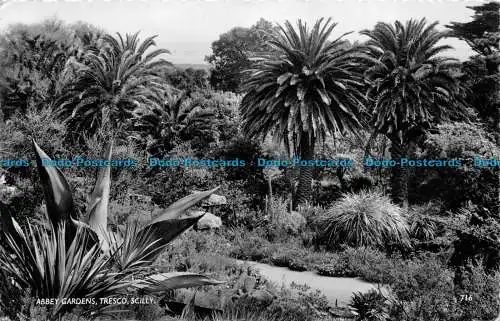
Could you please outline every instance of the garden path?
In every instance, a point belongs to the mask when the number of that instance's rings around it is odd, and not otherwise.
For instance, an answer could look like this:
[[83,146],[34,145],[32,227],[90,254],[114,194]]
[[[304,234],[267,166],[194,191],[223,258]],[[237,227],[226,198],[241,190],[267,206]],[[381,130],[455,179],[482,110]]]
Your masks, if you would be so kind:
[[288,268],[272,266],[267,264],[249,261],[238,261],[239,263],[246,264],[258,270],[266,279],[279,285],[283,284],[289,287],[293,283],[301,285],[306,284],[314,290],[319,290],[325,295],[332,306],[344,307],[348,305],[352,296],[353,292],[366,292],[371,289],[377,289],[377,284],[371,283],[364,281],[359,278],[343,277],[334,277],[322,276],[314,272],[308,271],[301,272],[289,270]]

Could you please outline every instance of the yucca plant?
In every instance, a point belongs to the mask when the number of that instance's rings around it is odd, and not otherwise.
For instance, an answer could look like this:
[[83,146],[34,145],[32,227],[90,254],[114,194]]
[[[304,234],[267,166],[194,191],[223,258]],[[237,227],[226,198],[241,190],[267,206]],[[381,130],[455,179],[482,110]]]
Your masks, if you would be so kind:
[[401,208],[390,201],[387,197],[375,192],[365,191],[355,194],[351,193],[345,195],[342,199],[338,201],[318,219],[318,226],[322,227],[324,236],[328,242],[329,246],[334,247],[343,244],[355,247],[365,246],[369,247],[384,248],[390,243],[394,243],[405,246],[409,246],[408,231],[408,225],[402,214]]
[[[212,194],[216,189],[193,194],[179,200],[163,211],[160,216],[143,226],[136,224],[129,225],[124,234],[108,232],[107,222],[111,175],[110,167],[100,168],[95,186],[90,198],[90,203],[82,220],[77,218],[70,186],[62,173],[57,167],[43,167],[42,159],[50,159],[40,147],[33,141],[38,168],[44,192],[47,211],[47,223],[39,226],[29,224],[25,232],[13,218],[2,212],[2,229],[6,242],[0,248],[0,267],[15,286],[21,289],[30,288],[32,297],[60,299],[81,298],[97,299],[140,291],[144,293],[157,293],[172,289],[222,283],[202,275],[186,272],[152,274],[150,270],[151,265],[168,243],[194,224],[203,216],[182,216],[183,212]],[[72,309],[73,305],[57,304],[49,307],[51,318],[56,319]],[[103,159],[111,160],[112,148],[111,142],[105,149]],[[97,305],[96,309],[105,308]]]

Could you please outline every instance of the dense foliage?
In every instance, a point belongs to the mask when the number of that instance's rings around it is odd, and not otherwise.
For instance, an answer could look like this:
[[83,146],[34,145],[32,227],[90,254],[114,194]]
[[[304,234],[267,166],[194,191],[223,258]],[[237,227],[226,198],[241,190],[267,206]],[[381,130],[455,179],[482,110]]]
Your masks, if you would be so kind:
[[[328,19],[318,19],[315,24],[274,24],[262,19],[250,28],[235,27],[212,42],[211,71],[170,65],[166,49],[156,47],[154,36],[140,40],[138,34],[115,36],[86,23],[65,24],[54,19],[31,25],[13,24],[0,35],[0,293],[0,316],[7,315],[13,320],[51,320],[87,316],[104,318],[104,314],[73,305],[44,307],[34,306],[33,297],[97,297],[129,292],[142,293],[154,284],[160,299],[155,306],[120,306],[126,319],[169,320],[166,302],[187,303],[182,316],[170,320],[198,320],[200,306],[217,312],[216,320],[270,320],[275,321],[338,320],[355,312],[357,320],[491,320],[499,314],[500,243],[499,190],[498,144],[498,2],[469,7],[475,13],[469,22],[450,22],[449,33],[424,20],[382,22],[363,32],[368,42],[351,44],[335,32],[337,25]],[[382,285],[378,291],[352,294],[351,311],[337,307],[316,291],[300,285],[279,288],[251,268],[234,259],[257,261],[298,271],[315,271],[323,277],[356,277]],[[72,166],[61,168],[40,166],[41,158],[72,159],[76,156],[109,161],[112,153],[115,159],[137,159],[137,166],[101,168],[95,181],[92,168]],[[461,166],[427,167],[372,167],[362,164],[366,157],[377,159],[406,157],[418,160],[458,160]],[[322,167],[262,166],[260,162],[295,157],[305,160],[338,159],[353,166]],[[442,55],[448,47],[439,43],[447,35],[465,40],[477,54],[462,63]],[[149,160],[233,160],[245,166],[150,166]],[[185,285],[217,283],[205,274],[227,283],[223,286],[174,291],[176,279]],[[477,159],[490,161],[490,167],[476,166]],[[103,144],[112,142],[116,145],[103,149]],[[22,164],[10,163],[8,159],[18,159]]]

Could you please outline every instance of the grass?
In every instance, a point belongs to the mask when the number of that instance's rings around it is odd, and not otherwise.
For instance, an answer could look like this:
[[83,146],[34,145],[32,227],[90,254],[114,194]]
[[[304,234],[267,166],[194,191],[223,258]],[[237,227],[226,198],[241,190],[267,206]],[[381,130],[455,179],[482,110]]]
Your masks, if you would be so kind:
[[323,227],[323,236],[330,248],[337,248],[341,245],[346,245],[354,247],[369,246],[384,249],[391,243],[409,247],[408,225],[402,214],[402,210],[396,205],[391,202],[389,198],[376,192],[366,191],[362,191],[356,194],[352,193],[344,195],[342,199],[334,203],[334,205],[319,218],[316,224]]

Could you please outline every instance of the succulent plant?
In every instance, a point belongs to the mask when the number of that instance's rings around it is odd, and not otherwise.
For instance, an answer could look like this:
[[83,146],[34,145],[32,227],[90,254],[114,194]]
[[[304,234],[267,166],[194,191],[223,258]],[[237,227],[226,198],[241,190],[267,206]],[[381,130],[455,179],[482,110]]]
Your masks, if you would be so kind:
[[[30,289],[32,297],[59,299],[59,303],[51,306],[51,315],[56,317],[71,311],[74,305],[62,304],[62,299],[75,298],[93,298],[98,301],[103,298],[134,293],[156,294],[171,289],[217,284],[221,282],[200,274],[185,272],[176,272],[155,274],[151,273],[151,265],[167,244],[197,222],[204,215],[194,216],[183,216],[184,211],[211,195],[217,188],[207,191],[195,193],[179,200],[168,207],[156,218],[143,226],[131,223],[122,234],[108,231],[107,221],[111,179],[111,170],[109,166],[100,168],[94,188],[84,217],[80,220],[77,215],[70,186],[60,169],[56,167],[43,166],[42,160],[51,158],[33,141],[38,170],[43,188],[47,211],[47,224],[39,225],[29,224],[25,230],[7,213],[1,213],[3,235],[6,241],[0,247],[0,267],[8,276],[14,286],[20,289]],[[103,159],[111,160],[112,142],[105,147]],[[96,309],[107,308],[97,305]]]

